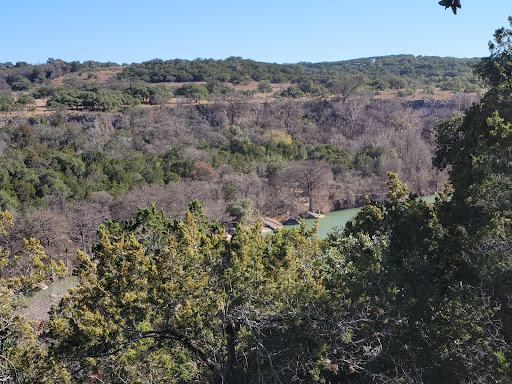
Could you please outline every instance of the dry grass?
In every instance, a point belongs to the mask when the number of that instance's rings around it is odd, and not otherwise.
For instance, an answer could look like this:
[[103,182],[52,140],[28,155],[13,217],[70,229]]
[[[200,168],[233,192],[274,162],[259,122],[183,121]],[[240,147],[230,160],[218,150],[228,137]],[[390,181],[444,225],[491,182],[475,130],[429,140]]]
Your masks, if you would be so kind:
[[88,79],[93,80],[101,84],[105,84],[111,79],[116,76],[120,72],[122,71],[123,67],[117,67],[119,68],[97,71],[86,71],[78,73],[73,73],[63,76],[57,78],[51,81],[50,84],[55,86],[59,86],[64,85],[68,81],[75,79],[88,80]]
[[[376,99],[380,99],[387,100],[395,98],[399,98],[406,101],[421,100],[431,100],[442,101],[447,100],[456,95],[457,93],[452,91],[436,89],[435,95],[430,95],[423,92],[423,90],[419,89],[413,94],[408,94],[404,96],[398,96],[399,91],[381,91],[373,96]],[[472,93],[475,95],[477,93]]]
[[[404,101],[424,100],[445,101],[456,95],[456,92],[437,89],[434,95],[428,95],[420,89],[413,94],[407,94],[404,96],[399,96],[399,91],[381,91],[371,95],[376,99],[388,100],[397,98]],[[46,107],[46,101],[37,99],[35,108],[30,111],[20,111],[2,114],[5,116],[15,116],[30,117],[38,115],[46,115],[54,112]],[[98,76],[96,80],[101,83],[105,83],[120,72],[123,68],[115,68],[117,69],[94,72],[92,72]],[[165,82],[161,83],[153,83],[152,85],[164,87],[171,90],[182,86],[185,84],[191,84],[206,85],[206,82]],[[237,91],[252,91],[257,89],[259,82],[254,81],[247,84],[230,84],[231,87]],[[270,101],[274,99],[274,93],[257,93],[252,97],[251,102],[256,103],[262,103],[266,101]],[[64,76],[53,81],[51,85],[62,85],[66,79],[78,78],[87,79],[90,73],[82,73],[81,75],[75,74]],[[193,101],[187,100],[183,98],[172,98],[166,105],[171,107],[185,103],[196,103]],[[272,84],[273,92],[280,92],[293,85],[292,83],[281,83],[277,84]],[[161,106],[155,106],[142,104],[138,107],[146,109],[158,108]],[[199,104],[207,104],[212,101],[202,100]],[[325,98],[333,100],[336,96],[332,96]],[[87,111],[72,111],[79,114]],[[306,100],[309,98],[305,97],[300,100]],[[486,91],[482,90],[483,94]]]

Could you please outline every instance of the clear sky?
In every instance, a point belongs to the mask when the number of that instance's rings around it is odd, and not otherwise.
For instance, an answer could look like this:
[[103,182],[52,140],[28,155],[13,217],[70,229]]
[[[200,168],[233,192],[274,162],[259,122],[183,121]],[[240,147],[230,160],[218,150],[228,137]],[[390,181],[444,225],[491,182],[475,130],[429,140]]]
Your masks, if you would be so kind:
[[166,59],[224,58],[235,56],[261,61],[283,63],[332,61],[397,54],[405,54],[462,57],[481,57],[489,55],[487,45],[495,29],[508,25],[507,17],[512,14],[512,0],[462,0],[462,8],[456,16],[438,5],[438,0],[294,0],[261,0],[255,1],[207,0],[100,0],[75,1],[65,0],[0,0],[1,22],[0,62],[17,62],[42,63],[51,58],[73,61],[95,60],[122,63],[141,62],[155,58]]

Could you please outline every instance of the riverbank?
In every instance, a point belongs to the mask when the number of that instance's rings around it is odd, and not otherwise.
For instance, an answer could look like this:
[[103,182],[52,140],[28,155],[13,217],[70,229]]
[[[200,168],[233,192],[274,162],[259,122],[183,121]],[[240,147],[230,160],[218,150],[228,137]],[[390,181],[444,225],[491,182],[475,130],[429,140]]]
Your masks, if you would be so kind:
[[43,321],[48,318],[48,312],[52,305],[58,305],[62,297],[72,288],[77,286],[79,282],[79,278],[75,276],[66,276],[53,281],[44,288],[33,293],[25,294],[26,306],[20,309],[18,313],[23,316],[28,320],[35,321]]
[[[346,223],[356,216],[362,207],[352,208],[327,212],[323,217],[318,219],[318,226],[317,235],[320,240],[327,237],[329,233],[339,230],[342,230]],[[419,197],[428,203],[433,203],[438,195],[435,194]],[[313,218],[304,219],[308,228],[311,229],[317,219]],[[285,225],[285,229],[297,228],[301,225],[299,224],[292,225]],[[271,232],[269,230],[265,233]]]

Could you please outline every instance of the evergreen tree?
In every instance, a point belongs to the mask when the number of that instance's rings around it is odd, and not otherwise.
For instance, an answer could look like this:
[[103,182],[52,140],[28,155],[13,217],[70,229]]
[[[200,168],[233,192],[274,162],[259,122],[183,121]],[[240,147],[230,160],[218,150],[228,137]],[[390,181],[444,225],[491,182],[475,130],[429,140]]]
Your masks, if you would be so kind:
[[[70,383],[70,377],[62,364],[49,356],[46,349],[47,346],[36,341],[37,336],[42,332],[42,325],[38,323],[29,323],[24,317],[19,314],[19,309],[23,306],[22,293],[32,290],[37,289],[41,282],[50,280],[65,273],[66,269],[62,263],[58,264],[53,261],[48,262],[47,257],[38,241],[31,239],[25,241],[25,247],[31,258],[27,271],[22,274],[14,274],[18,257],[0,247],[0,381],[7,384],[29,383]],[[12,216],[7,212],[0,212],[0,236],[5,235],[8,228],[12,226]]]
[[183,221],[170,221],[154,207],[139,211],[136,219],[122,226],[112,223],[100,229],[100,240],[91,259],[81,252],[78,272],[82,282],[53,312],[49,324],[49,336],[55,340],[54,356],[72,356],[69,366],[77,373],[74,378],[82,382],[90,375],[96,374],[106,382],[143,382],[157,376],[161,382],[187,383],[193,381],[223,383],[289,381],[297,374],[308,378],[315,344],[310,332],[302,332],[308,326],[315,299],[323,291],[318,277],[319,247],[316,240],[308,240],[313,235],[303,227],[300,231],[278,233],[275,237],[261,237],[261,223],[246,231],[240,226],[229,242],[220,226],[205,221],[198,202],[192,202]]

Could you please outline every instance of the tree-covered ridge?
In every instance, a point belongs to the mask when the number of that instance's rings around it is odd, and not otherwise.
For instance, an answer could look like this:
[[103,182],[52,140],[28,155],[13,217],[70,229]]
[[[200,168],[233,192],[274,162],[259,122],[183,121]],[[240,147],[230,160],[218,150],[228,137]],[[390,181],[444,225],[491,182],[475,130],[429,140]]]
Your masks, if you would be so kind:
[[49,108],[53,109],[60,105],[73,109],[102,110],[111,110],[143,103],[164,104],[174,95],[166,88],[153,86],[154,83],[195,82],[207,82],[207,84],[186,84],[175,90],[175,95],[197,100],[215,97],[223,97],[234,92],[233,85],[246,84],[252,81],[260,82],[258,87],[244,94],[251,96],[257,93],[273,93],[272,84],[295,84],[291,87],[276,92],[275,96],[291,98],[341,96],[345,99],[357,90],[376,91],[392,90],[412,93],[419,88],[430,94],[434,94],[436,89],[456,91],[479,92],[482,85],[471,70],[477,59],[462,59],[399,55],[374,58],[374,62],[369,59],[352,60],[340,62],[284,64],[266,63],[234,57],[223,60],[204,59],[188,60],[152,60],[144,63],[119,66],[113,63],[79,62],[66,63],[60,60],[49,59],[46,64],[34,65],[19,62],[14,65],[10,63],[0,64],[0,112],[9,112],[34,107],[36,99],[44,100]]
[[291,64],[286,64],[266,63],[249,60],[238,57],[231,57],[224,60],[205,59],[187,60],[176,59],[167,61],[156,59],[138,64],[133,64],[124,68],[119,77],[123,78],[136,79],[154,83],[165,82],[184,82],[216,80],[223,82],[241,83],[251,81],[269,80],[276,83],[281,83],[288,82],[298,77],[304,73],[303,69],[299,66]]
[[154,60],[125,67],[118,77],[157,83],[162,82],[182,82],[215,80],[223,82],[240,83],[266,80],[276,83],[282,83],[291,82],[300,84],[309,80],[326,86],[340,78],[351,76],[362,75],[366,83],[376,89],[403,88],[422,88],[428,84],[443,87],[448,85],[455,77],[462,84],[468,83],[478,84],[478,78],[472,74],[472,68],[478,59],[464,59],[446,58],[405,55],[376,57],[374,63],[370,64],[370,59],[362,59],[337,62],[285,64],[266,63],[234,57],[224,60],[198,59],[190,61],[182,60]]
[[16,64],[8,63],[0,63],[0,90],[5,90],[10,89],[14,91],[20,91],[27,90],[37,86],[73,73],[88,72],[95,72],[107,69],[117,68],[120,65],[113,63],[102,63],[91,61],[85,61],[81,63],[77,61],[71,62],[67,62],[50,58],[43,64],[29,64],[25,62],[17,62]]
[[369,58],[364,58],[339,62],[311,63],[298,63],[307,70],[319,78],[339,77],[359,75],[366,77],[366,82],[376,89],[395,89],[412,87],[423,88],[429,84],[440,88],[447,87],[452,82],[471,83],[476,85],[480,84],[479,78],[473,73],[474,65],[478,62],[478,58],[466,59],[460,59],[445,57],[437,57],[406,55],[393,55],[395,56],[374,57],[375,61],[371,63]]

